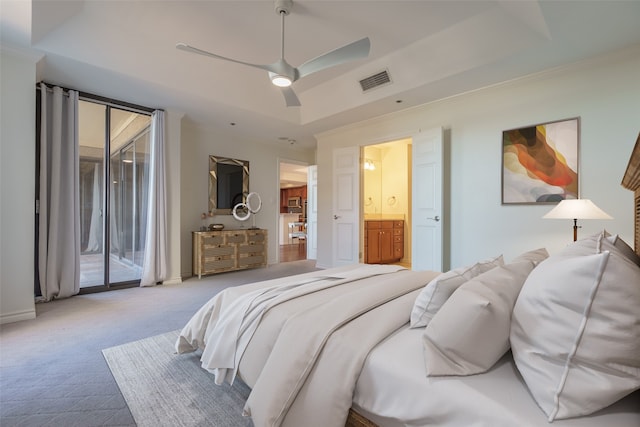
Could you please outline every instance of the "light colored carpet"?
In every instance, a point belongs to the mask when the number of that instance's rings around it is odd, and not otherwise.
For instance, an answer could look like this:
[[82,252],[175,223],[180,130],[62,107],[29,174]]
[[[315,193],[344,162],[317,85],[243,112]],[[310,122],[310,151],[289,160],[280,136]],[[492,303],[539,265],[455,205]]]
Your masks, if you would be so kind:
[[179,355],[175,353],[174,344],[180,331],[174,331],[103,350],[103,354],[138,426],[208,426],[221,427],[252,426],[251,420],[241,415],[243,406],[251,389],[237,379],[232,387],[227,384],[219,386],[215,384],[213,375],[200,367],[199,352]]

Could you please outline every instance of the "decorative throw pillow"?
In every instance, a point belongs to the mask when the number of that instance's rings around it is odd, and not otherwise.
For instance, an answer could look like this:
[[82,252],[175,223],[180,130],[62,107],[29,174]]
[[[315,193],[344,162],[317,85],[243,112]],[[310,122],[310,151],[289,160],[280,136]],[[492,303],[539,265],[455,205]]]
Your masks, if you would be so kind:
[[411,312],[410,321],[410,328],[425,327],[436,313],[457,288],[472,278],[489,270],[499,265],[504,265],[503,256],[499,255],[500,256],[479,262],[471,266],[463,267],[449,271],[438,276],[426,285],[417,297]]
[[521,262],[522,261],[530,261],[537,265],[545,259],[548,258],[549,254],[546,248],[539,248],[539,249],[528,251],[521,254],[512,260],[511,263]]
[[616,234],[605,238],[611,243],[623,254],[629,259],[637,265],[640,266],[640,258],[629,245]]
[[530,272],[535,266],[534,262],[525,260],[497,267],[475,277],[457,289],[428,324],[423,335],[423,350],[427,376],[450,375],[470,375],[487,371],[500,359],[509,348],[509,336],[512,310],[521,288]]
[[640,268],[625,257],[615,246],[605,239],[601,239],[591,255],[553,256],[539,264],[527,278],[513,311],[510,339],[514,360],[532,395],[550,421],[590,414],[610,405],[640,387]]
[[570,257],[588,255],[598,253],[602,240],[610,234],[605,231],[586,237],[571,243],[566,246],[554,256],[559,257]]

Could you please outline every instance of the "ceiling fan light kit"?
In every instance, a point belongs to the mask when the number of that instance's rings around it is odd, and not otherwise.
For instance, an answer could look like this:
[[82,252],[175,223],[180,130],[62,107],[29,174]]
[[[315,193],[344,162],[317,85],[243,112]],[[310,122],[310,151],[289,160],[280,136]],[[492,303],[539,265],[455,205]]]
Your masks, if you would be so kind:
[[273,84],[280,87],[288,107],[301,105],[297,96],[290,86],[299,79],[310,74],[357,59],[365,58],[369,55],[370,47],[370,41],[367,37],[333,50],[308,61],[296,68],[287,63],[284,57],[284,19],[290,12],[293,4],[293,0],[275,0],[275,11],[281,18],[281,58],[272,64],[254,64],[222,56],[200,49],[196,48],[184,43],[177,43],[175,48],[185,51],[249,66],[267,71],[270,79]]
[[274,74],[271,76],[271,80],[274,85],[280,87],[287,87],[291,86],[292,82],[288,77]]

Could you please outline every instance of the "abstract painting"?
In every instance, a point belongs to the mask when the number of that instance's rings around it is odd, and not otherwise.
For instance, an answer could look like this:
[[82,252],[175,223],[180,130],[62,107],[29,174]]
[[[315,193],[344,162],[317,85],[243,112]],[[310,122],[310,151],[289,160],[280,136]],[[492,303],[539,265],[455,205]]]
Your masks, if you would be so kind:
[[503,161],[502,186],[502,204],[520,204],[557,203],[563,199],[578,199],[578,177],[579,117],[504,131],[502,137]]

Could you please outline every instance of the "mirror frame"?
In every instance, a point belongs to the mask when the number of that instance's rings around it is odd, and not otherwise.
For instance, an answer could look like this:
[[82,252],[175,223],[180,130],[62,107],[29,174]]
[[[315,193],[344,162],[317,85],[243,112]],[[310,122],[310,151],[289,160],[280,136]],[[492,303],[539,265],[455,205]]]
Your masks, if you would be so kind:
[[218,206],[217,182],[218,170],[218,164],[225,164],[241,166],[243,171],[242,189],[243,195],[241,202],[244,202],[245,196],[249,191],[249,161],[240,160],[236,159],[211,155],[209,157],[209,199],[208,203],[209,209],[209,213],[215,215],[232,215],[233,206],[227,209],[219,209]]

